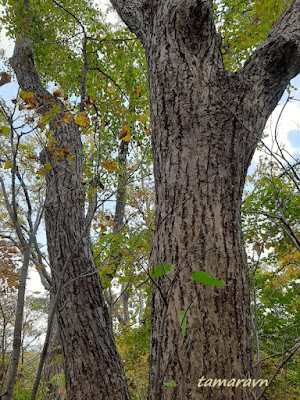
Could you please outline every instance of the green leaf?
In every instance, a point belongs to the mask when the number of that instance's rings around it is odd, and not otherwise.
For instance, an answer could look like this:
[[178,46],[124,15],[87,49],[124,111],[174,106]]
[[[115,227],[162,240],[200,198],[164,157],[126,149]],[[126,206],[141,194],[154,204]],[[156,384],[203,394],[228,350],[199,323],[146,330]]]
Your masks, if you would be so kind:
[[172,268],[169,264],[165,263],[163,263],[163,265],[161,264],[156,267],[151,275],[152,278],[155,278],[163,276],[166,273],[171,271],[172,269]]
[[4,133],[2,134],[6,135],[10,133],[10,129],[8,127],[4,126],[3,125],[0,129],[0,133]]
[[54,114],[58,114],[61,110],[61,108],[58,104],[54,104],[52,107],[52,111]]
[[173,380],[172,381],[165,383],[164,382],[164,386],[172,388],[176,388],[177,386],[176,382]]
[[203,271],[194,271],[192,275],[192,280],[195,281],[199,282],[205,285],[222,286],[226,286],[226,284],[222,281]]
[[186,331],[187,317],[186,319],[187,309],[186,309],[179,311],[179,319],[182,330],[182,334],[183,338],[184,339]]

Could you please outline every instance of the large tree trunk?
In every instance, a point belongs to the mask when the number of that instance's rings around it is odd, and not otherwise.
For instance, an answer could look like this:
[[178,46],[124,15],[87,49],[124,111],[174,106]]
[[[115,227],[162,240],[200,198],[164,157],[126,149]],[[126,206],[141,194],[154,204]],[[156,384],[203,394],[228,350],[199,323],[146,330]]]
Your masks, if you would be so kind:
[[[53,274],[54,294],[59,297],[57,314],[64,359],[67,393],[69,400],[96,399],[129,399],[123,367],[114,342],[111,323],[103,295],[97,270],[91,250],[85,213],[85,196],[82,181],[82,147],[79,127],[72,122],[68,124],[61,121],[62,113],[67,111],[62,103],[50,95],[42,86],[34,66],[30,30],[26,36],[21,33],[17,39],[13,56],[10,61],[22,90],[34,93],[39,113],[46,114],[52,111],[54,103],[60,110],[50,125],[54,137],[48,142],[41,158],[44,163],[49,162],[52,169],[46,174],[46,198],[45,217],[48,251]],[[65,157],[57,157],[56,149],[63,149],[67,152]],[[30,17],[28,1],[24,1],[26,17]],[[63,284],[62,290],[58,292],[61,280]],[[67,153],[74,156],[67,159]]]
[[[248,271],[241,233],[240,204],[246,173],[252,153],[247,148],[245,129],[226,105],[237,108],[233,101],[233,96],[242,97],[244,89],[234,88],[234,80],[219,68],[200,67],[204,51],[198,44],[184,43],[182,38],[174,37],[184,26],[173,32],[169,31],[171,20],[164,28],[157,27],[160,40],[158,45],[149,47],[148,58],[152,117],[154,165],[157,198],[156,231],[153,250],[154,266],[165,261],[176,268],[171,276],[173,283],[166,277],[161,277],[157,283],[160,289],[153,285],[150,388],[154,388],[150,399],[252,399],[248,388],[221,388],[197,387],[200,377],[225,379],[250,377],[252,361],[250,326],[250,300]],[[203,270],[226,282],[227,287],[213,287],[191,282],[192,271]],[[179,321],[179,311],[187,308],[187,331],[183,341]],[[212,44],[212,64],[221,64],[220,53]],[[177,389],[167,388],[162,384],[174,380],[177,384]],[[213,88],[205,82],[214,81]],[[161,291],[167,301],[162,300]],[[163,341],[158,337],[163,334]],[[159,365],[157,358],[160,354]]]
[[[241,229],[240,206],[247,170],[267,119],[277,103],[290,79],[299,71],[300,47],[299,28],[300,0],[294,0],[266,39],[245,65],[241,73],[230,75],[224,68],[220,51],[221,41],[215,30],[212,12],[212,1],[196,0],[175,0],[171,1],[149,0],[127,2],[123,0],[112,0],[113,4],[130,29],[142,40],[148,61],[155,180],[157,197],[156,228],[153,250],[153,267],[166,262],[174,267],[174,271],[159,278],[153,286],[151,347],[150,358],[149,400],[166,399],[246,399],[254,399],[254,389],[243,381],[236,387],[221,387],[198,386],[199,379],[246,379],[252,377],[252,353],[250,323],[250,293],[248,271]],[[205,286],[191,281],[192,271],[204,271],[226,282],[226,287]],[[184,340],[179,320],[179,312],[187,308],[187,326]],[[175,388],[165,386],[173,380],[177,383]]]

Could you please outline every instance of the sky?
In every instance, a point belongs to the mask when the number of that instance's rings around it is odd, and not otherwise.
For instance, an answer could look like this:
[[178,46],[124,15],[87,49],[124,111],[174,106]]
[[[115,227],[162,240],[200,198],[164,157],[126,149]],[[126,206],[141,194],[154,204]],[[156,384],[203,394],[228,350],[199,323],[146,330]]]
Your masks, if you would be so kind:
[[[265,132],[268,133],[268,137],[263,140],[269,148],[274,148],[272,139],[274,134],[276,124],[278,125],[278,137],[279,141],[290,154],[299,156],[300,153],[300,75],[292,81],[292,85],[298,90],[292,90],[291,96],[294,96],[296,100],[289,102],[287,106],[282,110],[288,94],[286,92],[271,116],[266,125]],[[120,20],[115,12],[111,8],[109,0],[95,0],[95,4],[107,13],[106,17],[108,21],[114,24],[120,23]],[[6,101],[8,101],[16,96],[18,88],[17,83],[14,82],[0,87],[0,96]],[[29,277],[28,286],[31,291],[44,291],[38,274],[35,270],[31,270]],[[7,55],[10,56],[13,50],[13,42],[5,36],[5,32],[3,29],[0,33],[0,49],[4,49]],[[252,163],[249,172],[252,173],[258,161],[260,156],[264,154],[263,151],[257,151],[254,155]],[[0,72],[5,70],[2,62],[0,60]],[[277,124],[278,118],[281,113],[282,113],[279,123]],[[1,5],[0,7],[0,14],[1,12]]]

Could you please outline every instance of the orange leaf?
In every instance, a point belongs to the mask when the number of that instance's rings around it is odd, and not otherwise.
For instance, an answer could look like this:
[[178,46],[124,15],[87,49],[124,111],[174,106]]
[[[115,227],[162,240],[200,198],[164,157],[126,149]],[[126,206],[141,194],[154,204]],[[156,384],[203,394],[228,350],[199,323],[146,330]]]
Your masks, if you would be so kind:
[[116,169],[118,164],[117,163],[116,161],[104,161],[103,160],[102,165],[108,172],[112,172]]

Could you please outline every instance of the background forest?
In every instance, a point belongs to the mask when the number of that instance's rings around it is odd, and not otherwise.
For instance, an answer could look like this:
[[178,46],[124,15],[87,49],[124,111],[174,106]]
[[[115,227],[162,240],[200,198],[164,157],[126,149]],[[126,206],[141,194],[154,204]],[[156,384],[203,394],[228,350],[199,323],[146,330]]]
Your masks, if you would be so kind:
[[[13,399],[67,399],[61,347],[55,316],[47,336],[47,320],[55,300],[52,295],[53,275],[46,246],[47,242],[43,217],[45,197],[45,178],[53,169],[50,162],[40,162],[45,147],[57,162],[75,159],[69,147],[59,145],[50,126],[74,123],[79,127],[83,150],[83,177],[86,217],[90,222],[90,241],[112,323],[115,341],[123,362],[131,399],[147,399],[151,288],[154,279],[165,273],[162,267],[151,270],[151,248],[155,222],[155,193],[153,177],[149,99],[145,53],[139,41],[122,23],[113,24],[109,22],[102,3],[93,1],[31,0],[31,23],[22,14],[22,1],[2,0],[1,28],[14,42],[19,31],[34,30],[34,61],[41,82],[65,107],[62,115],[55,102],[48,102],[49,110],[46,115],[40,113],[34,93],[17,88],[15,76],[4,49],[1,53],[0,113],[0,398],[6,387],[14,350],[18,343],[14,334],[17,325],[21,328],[20,357],[17,361],[17,373],[13,389]],[[266,130],[248,174],[242,209],[244,240],[247,252],[251,285],[251,323],[256,372],[271,382],[263,398],[292,400],[300,397],[299,378],[299,347],[300,181],[299,138],[299,131],[293,130],[289,144],[283,141],[281,131],[286,109],[291,106],[299,110],[298,78],[290,85]],[[218,32],[222,38],[222,55],[227,69],[233,73],[238,70],[275,23],[289,1],[279,0],[215,1],[215,19]],[[31,396],[41,358],[44,365],[36,396]],[[42,290],[34,289],[38,278],[43,286]],[[46,339],[48,347],[47,353],[41,353]]]

